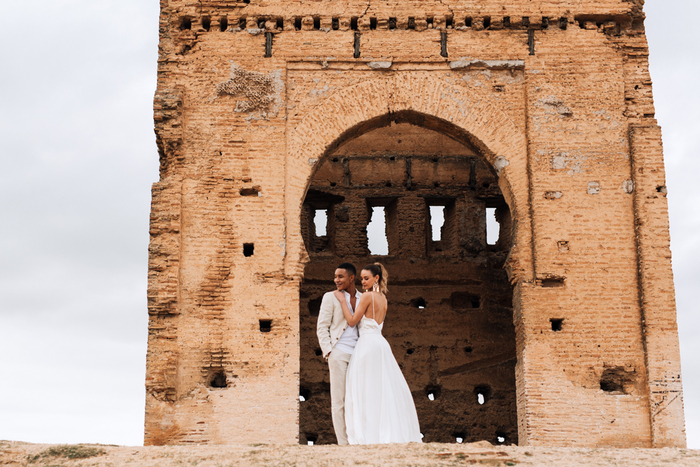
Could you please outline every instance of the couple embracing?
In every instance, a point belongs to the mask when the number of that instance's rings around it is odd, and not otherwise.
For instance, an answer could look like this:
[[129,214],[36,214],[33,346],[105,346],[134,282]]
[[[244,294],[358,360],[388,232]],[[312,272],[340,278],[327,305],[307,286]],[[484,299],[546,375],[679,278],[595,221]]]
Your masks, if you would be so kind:
[[387,292],[388,274],[380,262],[365,266],[359,274],[365,294],[355,290],[356,269],[351,263],[342,263],[335,271],[336,291],[326,293],[322,299],[317,326],[317,333],[323,354],[329,365],[332,417],[338,445],[421,442],[421,437],[416,410],[410,390],[387,342],[381,333],[387,310]]

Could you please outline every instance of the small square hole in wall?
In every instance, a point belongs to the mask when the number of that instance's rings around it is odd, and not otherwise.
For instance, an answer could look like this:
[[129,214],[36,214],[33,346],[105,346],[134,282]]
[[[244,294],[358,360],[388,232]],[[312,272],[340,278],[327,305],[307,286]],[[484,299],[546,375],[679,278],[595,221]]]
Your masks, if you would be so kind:
[[271,331],[272,320],[266,319],[261,319],[260,321],[259,319],[259,324],[260,332],[267,333]]
[[550,318],[551,327],[552,331],[558,332],[562,330],[563,323],[564,319],[560,319]]
[[248,257],[253,256],[254,252],[254,243],[244,243],[243,248],[243,253],[245,257]]

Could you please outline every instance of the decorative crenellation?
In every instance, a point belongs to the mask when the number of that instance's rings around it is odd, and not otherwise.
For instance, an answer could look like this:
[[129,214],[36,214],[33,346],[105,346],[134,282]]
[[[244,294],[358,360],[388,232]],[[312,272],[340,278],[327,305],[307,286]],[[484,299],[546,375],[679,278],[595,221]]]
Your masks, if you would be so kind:
[[428,30],[453,31],[540,30],[557,29],[565,30],[569,27],[577,26],[582,29],[595,30],[611,35],[618,34],[631,27],[638,27],[638,24],[625,17],[615,16],[593,16],[588,15],[551,17],[541,16],[441,15],[405,16],[324,16],[317,15],[284,17],[280,16],[266,16],[224,15],[178,16],[173,27],[181,31],[192,30],[198,33],[211,32],[233,32],[246,31],[252,34],[267,32],[277,33],[291,31],[310,31],[314,30],[326,32],[334,31],[411,30],[419,32]]

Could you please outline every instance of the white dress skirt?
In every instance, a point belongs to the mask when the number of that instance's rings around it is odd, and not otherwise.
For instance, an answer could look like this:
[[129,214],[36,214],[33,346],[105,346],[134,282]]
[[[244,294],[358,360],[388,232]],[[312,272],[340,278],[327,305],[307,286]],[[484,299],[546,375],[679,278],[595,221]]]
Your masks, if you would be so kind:
[[381,333],[383,327],[374,320],[363,316],[358,324],[359,337],[348,367],[346,379],[345,412],[346,427],[349,444],[368,444],[422,442],[422,438],[414,402],[408,385],[387,341]]

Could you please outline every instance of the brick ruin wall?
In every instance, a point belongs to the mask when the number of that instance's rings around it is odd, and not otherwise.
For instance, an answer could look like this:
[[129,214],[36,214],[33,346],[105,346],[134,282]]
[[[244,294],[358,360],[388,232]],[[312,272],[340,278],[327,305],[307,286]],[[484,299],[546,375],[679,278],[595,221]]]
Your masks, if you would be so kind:
[[[463,1],[378,3],[317,1],[312,3],[161,0],[158,87],[154,105],[161,178],[153,187],[148,298],[149,319],[145,443],[333,442],[328,399],[328,375],[313,331],[320,294],[332,288],[332,271],[340,260],[385,262],[392,278],[386,333],[413,393],[426,441],[480,440],[528,445],[684,446],[685,433],[660,129],[655,121],[641,1]],[[370,256],[366,229],[375,206],[385,211],[388,255]],[[486,242],[486,208],[495,208],[501,232],[495,246]],[[443,208],[445,221],[439,242],[431,238],[430,206]],[[316,212],[327,215],[326,236],[315,235]]]

